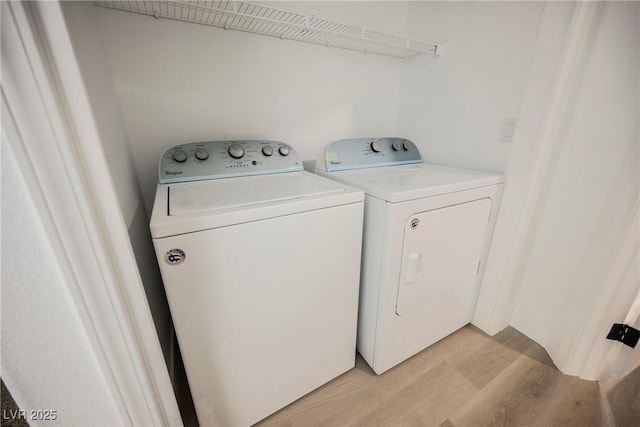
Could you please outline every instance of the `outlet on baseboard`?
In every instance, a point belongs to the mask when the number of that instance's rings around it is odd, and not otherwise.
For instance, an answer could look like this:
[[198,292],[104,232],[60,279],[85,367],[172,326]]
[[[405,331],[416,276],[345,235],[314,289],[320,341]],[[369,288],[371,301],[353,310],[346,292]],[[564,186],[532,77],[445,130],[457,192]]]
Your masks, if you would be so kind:
[[265,139],[265,135],[261,132],[253,131],[247,131],[240,130],[236,131],[224,131],[224,140],[246,140]]

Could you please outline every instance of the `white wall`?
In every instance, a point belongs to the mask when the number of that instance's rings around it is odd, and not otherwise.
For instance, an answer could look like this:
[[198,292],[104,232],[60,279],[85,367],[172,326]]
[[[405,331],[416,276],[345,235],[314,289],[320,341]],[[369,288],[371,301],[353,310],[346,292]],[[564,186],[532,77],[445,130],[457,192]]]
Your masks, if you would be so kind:
[[126,225],[130,224],[140,204],[140,194],[137,176],[126,131],[122,120],[122,116],[113,87],[113,81],[103,42],[97,30],[97,12],[91,2],[61,2],[68,30],[72,39],[74,50],[83,75],[84,84],[89,93],[92,107],[100,135],[104,142],[103,148],[119,198]]
[[99,9],[100,25],[146,205],[150,211],[156,181],[157,160],[164,149],[173,144],[204,139],[224,138],[225,131],[253,131],[259,135],[294,143],[304,160],[314,158],[321,146],[336,138],[375,135],[401,135],[413,139],[423,151],[426,160],[502,172],[510,146],[498,141],[504,117],[517,117],[532,56],[543,4],[539,2],[496,3],[474,2],[280,2],[271,5],[418,39],[445,42],[446,54],[437,58],[427,54],[404,61],[189,24],[103,9]]
[[121,419],[83,326],[47,238],[17,164],[2,134],[2,251],[1,350],[2,378],[22,410],[45,410],[56,410],[57,420],[40,422],[27,419],[31,426],[44,425],[85,426],[96,425],[122,425]]
[[[315,158],[318,150],[329,141],[342,137],[397,134],[396,127],[402,62],[397,59],[272,38],[132,14],[99,8],[100,25],[136,166],[148,211],[150,211],[157,179],[157,162],[163,150],[176,143],[212,139],[224,139],[225,131],[251,131],[265,137],[286,141],[295,146],[305,160]],[[406,20],[406,2],[286,2],[276,5],[356,25],[367,26],[394,33],[403,33]]]
[[544,2],[411,2],[409,6],[408,35],[412,38],[443,43],[445,47],[444,55],[437,57],[422,54],[407,61],[403,68],[399,116],[399,133],[416,142],[425,161],[502,172],[511,146],[499,140],[504,118],[518,116],[531,64]]
[[[617,285],[606,281],[638,195],[640,178],[638,167],[640,157],[639,108],[640,58],[640,4],[631,2],[602,3],[602,12],[588,49],[588,55],[581,74],[575,76],[578,83],[575,95],[564,117],[559,137],[559,149],[555,154],[546,187],[530,237],[527,255],[522,266],[512,325],[542,344],[562,371],[572,354],[574,341],[566,336],[576,336],[592,316],[602,290]],[[637,290],[625,301],[617,301],[615,307],[619,321],[623,320]],[[602,326],[602,341],[611,324]],[[638,224],[632,224],[631,232],[638,236]]]
[[61,2],[62,8],[73,47],[89,97],[105,155],[119,200],[123,216],[128,228],[131,242],[163,352],[166,360],[170,363],[172,328],[168,305],[157,263],[152,247],[146,212],[130,145],[119,104],[113,85],[113,79],[104,44],[98,28],[98,8],[91,2]]

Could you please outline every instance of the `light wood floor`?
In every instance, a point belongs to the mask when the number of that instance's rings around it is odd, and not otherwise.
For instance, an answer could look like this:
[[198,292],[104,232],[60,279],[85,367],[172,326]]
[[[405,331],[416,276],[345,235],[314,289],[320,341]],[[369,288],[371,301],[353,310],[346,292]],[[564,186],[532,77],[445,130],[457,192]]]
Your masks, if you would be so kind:
[[640,426],[640,367],[618,381],[613,381],[611,385],[607,384],[605,388],[607,397],[607,402],[609,403],[612,415],[616,422],[617,426]]
[[[288,426],[438,426],[442,427],[483,426],[602,426],[633,427],[640,426],[640,371],[625,378],[624,387],[612,387],[607,393],[601,393],[599,383],[582,380],[561,374],[542,347],[511,327],[491,338],[473,326],[467,326],[378,377],[358,355],[355,368],[298,400],[257,424],[261,427]],[[191,418],[185,425],[193,425]]]

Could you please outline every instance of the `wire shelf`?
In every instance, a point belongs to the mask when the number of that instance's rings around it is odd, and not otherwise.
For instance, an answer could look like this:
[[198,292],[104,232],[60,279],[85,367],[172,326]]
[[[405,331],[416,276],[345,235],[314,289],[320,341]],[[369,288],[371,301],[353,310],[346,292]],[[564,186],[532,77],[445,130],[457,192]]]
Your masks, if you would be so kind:
[[241,1],[227,0],[189,0],[185,1],[171,0],[149,0],[145,1],[98,1],[94,3],[98,6],[152,16],[194,23],[269,36],[380,55],[404,58],[422,53],[439,54],[441,49],[439,45],[397,36],[322,19],[310,15],[306,15]]

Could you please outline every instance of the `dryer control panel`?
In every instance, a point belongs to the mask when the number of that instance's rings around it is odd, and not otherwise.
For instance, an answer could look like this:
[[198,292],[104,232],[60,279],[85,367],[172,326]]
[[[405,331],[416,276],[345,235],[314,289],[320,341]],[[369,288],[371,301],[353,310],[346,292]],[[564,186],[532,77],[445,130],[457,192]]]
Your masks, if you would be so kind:
[[422,162],[420,154],[414,143],[407,139],[396,137],[381,137],[377,138],[353,138],[340,140],[329,143],[320,153],[316,161],[316,170],[330,172],[335,171],[407,164],[418,163]]
[[270,140],[247,140],[225,141],[208,141],[188,143],[176,145],[166,150],[161,157],[159,163],[159,183],[170,183],[213,179],[286,172],[299,171],[303,170],[302,163],[295,149],[288,144],[282,142]]

